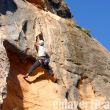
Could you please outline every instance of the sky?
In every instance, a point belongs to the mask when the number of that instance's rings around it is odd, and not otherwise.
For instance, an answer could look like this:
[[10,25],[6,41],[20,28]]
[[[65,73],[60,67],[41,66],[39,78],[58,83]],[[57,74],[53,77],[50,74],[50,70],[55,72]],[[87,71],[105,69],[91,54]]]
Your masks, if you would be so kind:
[[74,16],[73,19],[75,19],[76,23],[82,27],[83,27],[90,30],[91,31],[91,35],[96,38],[100,43],[110,51],[110,0],[65,0],[67,3],[71,11]]

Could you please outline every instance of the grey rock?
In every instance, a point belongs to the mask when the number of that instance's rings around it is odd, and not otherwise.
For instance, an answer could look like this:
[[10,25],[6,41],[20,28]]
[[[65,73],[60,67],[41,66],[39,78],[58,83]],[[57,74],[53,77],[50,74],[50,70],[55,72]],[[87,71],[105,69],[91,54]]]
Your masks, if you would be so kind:
[[[105,96],[109,99],[110,95],[108,91],[110,90],[110,55],[108,51],[97,41],[93,38],[91,38],[85,33],[74,26],[75,22],[70,19],[63,19],[66,18],[71,18],[70,12],[69,11],[67,7],[64,3],[64,1],[55,0],[51,0],[47,2],[43,2],[46,6],[47,7],[47,11],[38,8],[32,4],[28,4],[26,1],[18,0],[20,1],[15,0],[14,2],[16,3],[17,7],[16,12],[15,10],[13,14],[13,10],[8,10],[11,13],[7,13],[3,16],[4,12],[0,11],[2,14],[0,17],[0,41],[1,45],[0,52],[0,88],[0,103],[2,103],[5,96],[6,95],[6,79],[9,72],[9,62],[6,51],[7,49],[16,53],[17,53],[22,62],[24,60],[29,57],[34,59],[37,57],[37,53],[35,50],[34,43],[36,39],[36,36],[41,32],[43,33],[46,46],[46,50],[50,56],[50,61],[51,59],[50,65],[51,65],[56,76],[58,80],[58,84],[66,87],[66,93],[64,93],[68,95],[64,96],[70,101],[72,100],[80,101],[80,95],[78,85],[80,84],[79,81],[84,77],[86,77],[92,82],[94,91],[96,96],[100,95]],[[1,1],[2,5],[0,3],[0,5],[4,7],[3,1]],[[60,17],[52,13],[56,13],[62,17]],[[12,1],[8,2],[12,5]],[[42,1],[38,2],[42,4]],[[58,5],[60,6],[55,6],[53,5]],[[6,10],[5,10],[6,13],[8,11]],[[20,5],[22,2],[22,6]]]

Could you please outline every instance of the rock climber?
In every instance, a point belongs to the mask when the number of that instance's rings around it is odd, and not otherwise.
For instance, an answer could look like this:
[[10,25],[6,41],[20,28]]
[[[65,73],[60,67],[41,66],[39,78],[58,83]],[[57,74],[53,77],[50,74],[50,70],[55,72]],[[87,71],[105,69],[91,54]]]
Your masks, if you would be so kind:
[[48,71],[48,74],[53,76],[53,72],[51,67],[49,66],[49,62],[50,60],[48,54],[46,52],[43,38],[43,34],[41,32],[36,38],[35,47],[38,52],[38,59],[37,57],[36,61],[29,70],[28,72],[24,77],[24,79],[28,78],[28,76],[32,74],[33,70],[37,69],[36,68],[41,66]]

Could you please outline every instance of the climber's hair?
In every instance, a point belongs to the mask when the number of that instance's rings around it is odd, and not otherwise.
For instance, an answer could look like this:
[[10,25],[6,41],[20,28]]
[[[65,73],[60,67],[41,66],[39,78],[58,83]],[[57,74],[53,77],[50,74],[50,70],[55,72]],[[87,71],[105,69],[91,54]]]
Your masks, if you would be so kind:
[[42,32],[36,36],[36,41],[38,41],[38,39],[41,40],[43,40],[44,42],[43,33]]
[[44,41],[43,35],[42,31],[39,35],[39,39]]
[[38,36],[36,36],[36,43],[38,40]]

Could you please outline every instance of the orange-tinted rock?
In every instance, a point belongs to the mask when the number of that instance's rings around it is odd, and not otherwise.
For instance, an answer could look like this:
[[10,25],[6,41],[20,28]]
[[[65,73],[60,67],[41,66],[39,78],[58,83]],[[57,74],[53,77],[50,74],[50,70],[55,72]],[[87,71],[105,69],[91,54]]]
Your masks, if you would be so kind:
[[[60,100],[62,99],[62,101],[65,97],[63,93],[64,88],[59,85],[58,84],[54,82],[54,78],[48,75],[44,69],[40,67],[34,71],[34,73],[29,77],[27,81],[23,78],[29,68],[32,64],[32,62],[28,61],[24,63],[21,63],[18,58],[17,55],[12,52],[8,52],[8,56],[10,60],[10,71],[9,76],[7,80],[8,84],[7,83],[8,92],[7,97],[4,101],[3,108],[3,110],[11,110],[15,109],[20,110],[45,110],[54,110],[54,105],[53,105],[55,101]],[[58,108],[57,110],[59,110]]]

